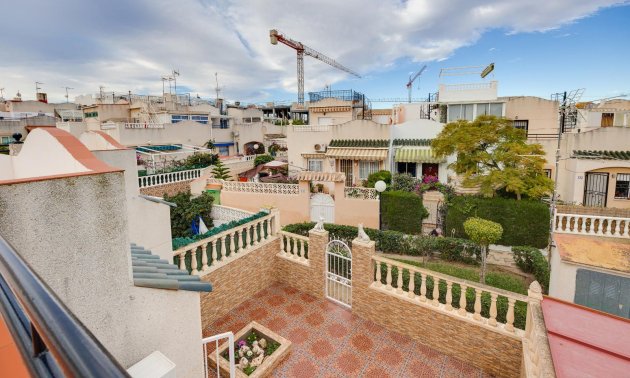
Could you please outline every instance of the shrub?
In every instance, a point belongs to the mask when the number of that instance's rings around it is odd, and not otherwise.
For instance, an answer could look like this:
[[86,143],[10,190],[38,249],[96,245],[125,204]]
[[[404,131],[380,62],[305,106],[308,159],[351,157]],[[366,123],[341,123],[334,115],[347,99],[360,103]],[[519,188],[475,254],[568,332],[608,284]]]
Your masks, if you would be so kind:
[[481,283],[485,283],[488,249],[489,245],[497,242],[502,237],[503,230],[500,224],[480,218],[475,217],[471,217],[464,222],[464,228],[467,235],[476,243],[481,247],[481,258],[480,281]]
[[261,155],[256,157],[254,161],[254,166],[257,166],[262,164],[266,164],[274,160],[273,156],[266,154],[265,155]]
[[181,164],[179,168],[183,168],[185,170],[191,169],[202,168],[212,165],[216,163],[218,159],[218,155],[214,154],[206,153],[196,153],[189,156],[179,163]]
[[208,228],[212,227],[211,209],[214,198],[211,194],[205,192],[197,197],[193,198],[189,190],[172,196],[164,195],[164,200],[175,203],[178,206],[170,208],[171,226],[172,237],[186,237],[192,235],[191,226],[192,223],[199,215]]
[[540,283],[543,289],[544,293],[548,293],[550,276],[550,271],[548,262],[539,249],[525,246],[512,247],[513,256],[514,260],[518,267],[525,272],[533,274],[538,282]]
[[392,230],[404,232],[410,234],[418,234],[422,232],[422,220],[429,215],[427,209],[423,206],[421,197],[415,194],[401,191],[390,191],[381,193],[381,206],[382,228],[386,230]]
[[391,172],[384,170],[380,170],[382,171],[375,172],[369,175],[367,179],[364,183],[364,186],[370,188],[374,188],[376,182],[383,180],[389,187],[391,184],[392,176]]
[[291,125],[305,125],[305,122],[301,119],[297,118],[299,119],[293,119],[291,123],[293,124]]
[[392,176],[391,190],[397,191],[414,192],[420,181],[407,173],[397,173]]
[[448,204],[445,229],[446,234],[455,237],[466,237],[462,224],[470,217],[475,216],[499,223],[503,229],[503,234],[498,244],[510,246],[526,245],[539,248],[543,248],[548,245],[550,215],[548,206],[541,202],[530,200],[516,200],[500,198],[484,198],[473,196],[455,196]]
[[[449,261],[460,262],[470,264],[477,264],[480,257],[480,251],[479,247],[469,240],[443,237],[414,236],[395,231],[384,231],[368,228],[363,228],[369,237],[376,243],[376,249],[382,252],[414,256],[429,256],[433,254],[438,253],[442,259]],[[338,239],[350,244],[351,241],[357,237],[357,227],[344,225],[330,224],[325,224],[324,227],[330,234],[330,239]],[[283,230],[289,232],[305,236],[308,236],[308,231],[314,227],[315,222],[306,222],[283,226]],[[421,239],[420,241],[412,243],[405,241],[409,238]]]

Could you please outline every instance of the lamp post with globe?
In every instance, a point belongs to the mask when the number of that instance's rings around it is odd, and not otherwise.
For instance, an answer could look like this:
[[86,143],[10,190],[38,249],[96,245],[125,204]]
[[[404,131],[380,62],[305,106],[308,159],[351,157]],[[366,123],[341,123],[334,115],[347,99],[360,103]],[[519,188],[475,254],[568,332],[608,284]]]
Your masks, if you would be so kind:
[[385,182],[381,180],[380,180],[376,182],[374,187],[379,194],[379,231],[382,227],[382,215],[381,198],[381,194],[386,190],[387,186]]

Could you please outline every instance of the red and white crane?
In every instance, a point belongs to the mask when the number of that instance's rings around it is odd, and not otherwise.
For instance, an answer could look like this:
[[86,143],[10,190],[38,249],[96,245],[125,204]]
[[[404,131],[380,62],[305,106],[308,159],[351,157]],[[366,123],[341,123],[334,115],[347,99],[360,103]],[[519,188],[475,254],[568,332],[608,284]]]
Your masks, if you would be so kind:
[[298,90],[298,104],[303,105],[304,103],[304,55],[310,56],[338,69],[348,73],[359,78],[361,77],[359,74],[337,62],[333,59],[305,45],[286,36],[275,29],[270,30],[270,43],[275,45],[279,42],[288,46],[296,50],[297,54],[297,68]]

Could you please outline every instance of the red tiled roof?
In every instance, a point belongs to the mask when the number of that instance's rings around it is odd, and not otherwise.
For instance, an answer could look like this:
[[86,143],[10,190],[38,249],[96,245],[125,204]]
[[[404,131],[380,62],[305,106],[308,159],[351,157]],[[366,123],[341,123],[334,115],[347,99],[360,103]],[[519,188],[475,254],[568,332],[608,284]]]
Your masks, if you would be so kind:
[[630,320],[618,317],[546,296],[542,302],[542,308],[555,371],[558,378],[567,377],[619,377],[628,376],[630,369]]
[[2,316],[0,316],[0,376],[3,377],[25,378],[30,376],[26,366],[23,361],[22,357],[12,337],[12,336],[3,320]]

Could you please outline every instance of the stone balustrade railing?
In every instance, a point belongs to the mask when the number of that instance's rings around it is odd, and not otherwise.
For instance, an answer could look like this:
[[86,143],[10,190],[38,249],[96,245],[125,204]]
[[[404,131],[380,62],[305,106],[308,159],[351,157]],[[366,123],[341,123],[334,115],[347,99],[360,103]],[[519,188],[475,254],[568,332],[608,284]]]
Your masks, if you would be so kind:
[[218,205],[213,205],[211,209],[211,217],[215,223],[215,227],[217,219],[223,223],[234,221],[246,218],[255,214],[241,209],[226,206]]
[[308,237],[284,231],[279,231],[280,239],[280,243],[281,249],[278,256],[306,265],[309,265],[308,254],[308,243],[309,239]]
[[299,184],[268,183],[245,182],[225,181],[223,183],[223,190],[233,192],[243,192],[267,194],[298,195],[299,193]]
[[542,290],[538,282],[533,282],[528,291],[529,300],[525,333],[522,340],[523,354],[523,365],[522,367],[525,377],[540,378],[555,377],[555,372],[551,355],[548,337],[541,305],[541,301],[543,301]]
[[158,123],[125,123],[125,129],[162,129],[164,128],[164,124]]
[[139,188],[143,188],[150,187],[161,185],[191,180],[193,180],[200,177],[203,169],[194,169],[190,170],[164,173],[138,177]]
[[330,126],[326,125],[297,125],[293,126],[293,131],[300,132],[326,132],[330,131]]
[[554,219],[554,232],[559,233],[564,233],[586,235],[591,235],[622,238],[630,238],[630,218],[624,217],[614,217],[602,215],[572,214],[565,214],[556,212]]
[[257,248],[263,243],[276,236],[278,232],[276,221],[276,213],[272,213],[263,217],[190,244],[173,251],[174,262],[182,270],[186,270],[195,275],[205,275],[243,255]]
[[[477,283],[445,275],[379,256],[375,255],[371,258],[375,264],[376,273],[372,288],[411,302],[429,307],[436,310],[506,334],[522,337],[524,331],[514,326],[515,316],[515,306],[527,306],[528,297],[526,296]],[[489,298],[490,304],[488,313],[482,312],[482,300],[487,302]],[[507,306],[506,310],[499,315],[498,308],[499,301],[503,310]],[[474,299],[469,301],[466,294],[474,294]],[[439,287],[446,288],[443,296]],[[454,297],[454,291],[459,293],[458,299]],[[430,286],[431,290],[427,292]]]
[[363,199],[367,199],[378,200],[379,198],[378,192],[373,188],[351,187],[346,187],[344,190],[344,197],[346,198]]

